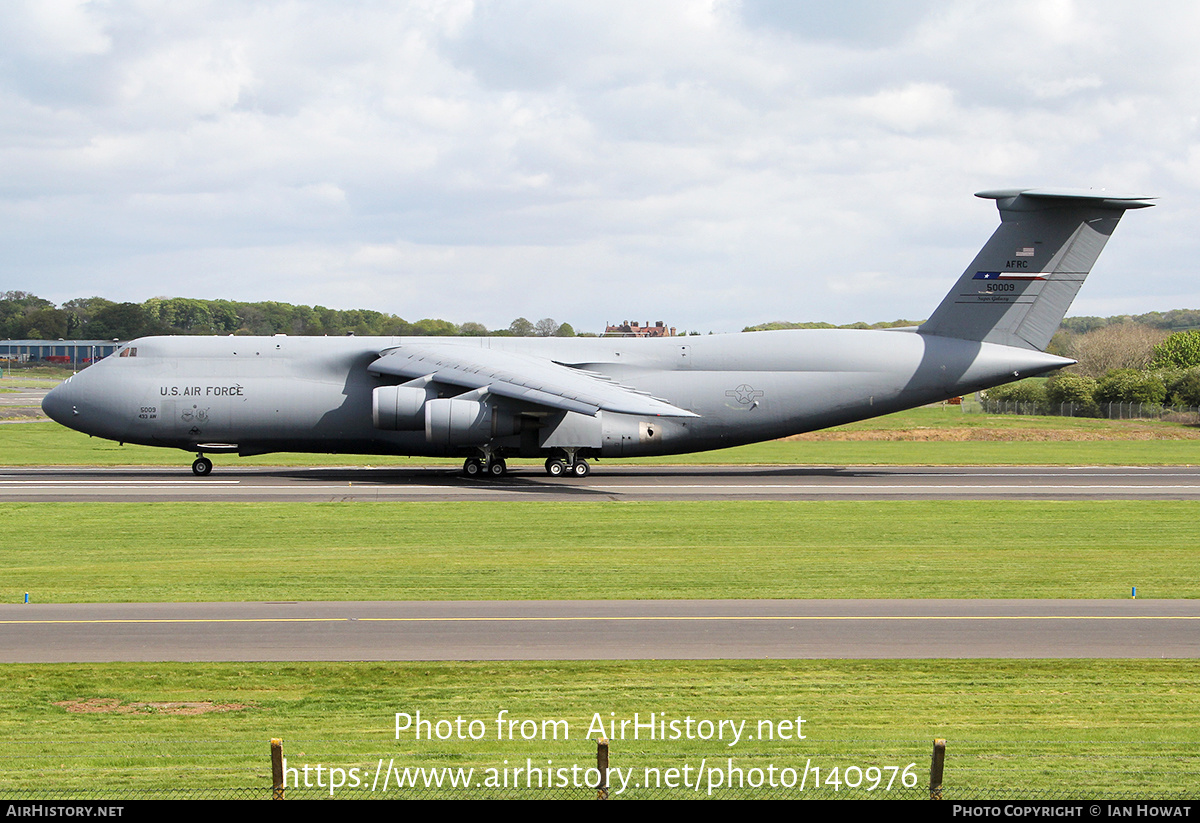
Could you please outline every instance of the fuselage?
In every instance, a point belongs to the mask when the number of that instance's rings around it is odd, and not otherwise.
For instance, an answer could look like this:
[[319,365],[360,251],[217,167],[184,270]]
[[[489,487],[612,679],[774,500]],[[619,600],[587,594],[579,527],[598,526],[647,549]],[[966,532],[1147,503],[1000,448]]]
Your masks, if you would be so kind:
[[212,470],[206,450],[250,454],[286,451],[465,457],[464,473],[503,476],[506,456],[545,457],[548,474],[587,476],[587,458],[677,454],[763,441],[874,417],[1058,369],[1074,362],[1043,352],[1124,211],[1151,206],[1142,198],[1088,190],[1006,189],[977,194],[996,201],[1002,222],[922,327],[896,330],[802,330],[660,338],[480,338],[152,337],[135,340],[119,352],[51,390],[42,406],[52,419],[93,436],[199,452],[192,471],[201,476]]
[[[867,418],[952,397],[1069,365],[1071,361],[1033,350],[918,333],[913,330],[798,330],[649,339],[585,338],[150,337],[132,341],[123,350],[65,381],[48,394],[42,407],[53,420],[88,434],[117,441],[198,451],[229,451],[246,455],[286,451],[436,456],[471,455],[481,444],[438,434],[428,421],[389,431],[373,413],[373,392],[404,380],[369,370],[383,352],[434,345],[451,354],[461,346],[514,352],[605,376],[623,387],[662,399],[696,417],[564,412],[485,394],[481,403],[509,422],[509,429],[491,433],[488,447],[504,455],[545,456],[565,447],[593,456],[612,457],[693,452],[768,440]],[[453,397],[464,393],[460,387],[434,386],[429,397]]]

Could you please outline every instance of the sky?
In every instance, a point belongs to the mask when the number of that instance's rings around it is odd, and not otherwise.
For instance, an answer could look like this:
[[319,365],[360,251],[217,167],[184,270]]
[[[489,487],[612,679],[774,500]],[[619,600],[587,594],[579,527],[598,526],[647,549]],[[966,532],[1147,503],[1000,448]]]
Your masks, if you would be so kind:
[[578,331],[602,331],[606,322],[662,320],[682,330],[723,332],[774,320],[844,322],[926,318],[999,222],[993,202],[972,195],[993,188],[1069,186],[1159,198],[1157,207],[1127,213],[1069,314],[1104,316],[1200,306],[1200,282],[1191,265],[1200,247],[1200,48],[1200,5],[1193,2],[926,2],[766,0],[416,0],[409,2],[270,0],[6,0],[0,11],[0,290],[27,290],[56,303],[89,295],[136,302],[159,296],[281,301],[507,327],[516,316],[569,322]]

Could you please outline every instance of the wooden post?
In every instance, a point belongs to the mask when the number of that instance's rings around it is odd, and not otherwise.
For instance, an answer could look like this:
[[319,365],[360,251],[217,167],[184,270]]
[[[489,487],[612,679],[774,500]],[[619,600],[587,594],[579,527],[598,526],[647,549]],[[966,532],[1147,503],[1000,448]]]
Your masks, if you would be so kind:
[[938,738],[934,742],[931,764],[929,792],[931,800],[942,800],[942,790],[945,750],[946,740]]
[[601,737],[597,742],[597,768],[599,772],[599,782],[597,788],[597,800],[605,800],[609,799],[609,790],[607,782],[607,775],[609,760],[609,739]]
[[284,800],[284,779],[282,749],[282,740],[277,738],[270,741],[271,750],[272,772],[273,790],[272,799],[277,800]]

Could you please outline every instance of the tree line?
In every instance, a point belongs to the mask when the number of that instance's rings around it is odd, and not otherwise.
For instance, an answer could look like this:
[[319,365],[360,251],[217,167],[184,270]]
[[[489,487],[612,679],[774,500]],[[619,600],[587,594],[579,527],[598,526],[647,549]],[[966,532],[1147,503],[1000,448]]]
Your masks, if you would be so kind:
[[[1200,329],[1200,310],[1177,309],[1165,312],[1153,312],[1137,315],[1120,315],[1107,317],[1087,316],[1065,318],[1049,348],[1051,353],[1068,348],[1072,341],[1090,333],[1110,327],[1142,327],[1167,333],[1186,330]],[[898,319],[893,321],[881,321],[873,323],[860,322],[838,325],[825,322],[812,322],[774,321],[746,327],[742,331],[801,329],[880,329],[918,326],[926,321]]]
[[[1086,316],[1065,318],[1046,351],[1078,361],[1075,365],[1054,374],[1050,379],[1035,378],[987,390],[988,400],[1028,402],[1051,406],[1072,402],[1078,415],[1099,414],[1103,403],[1139,403],[1150,405],[1200,406],[1200,310],[1178,309],[1172,311],[1105,317]],[[861,322],[837,326],[828,323],[778,321],[747,327],[744,331],[833,328],[852,329],[877,329],[920,325],[923,321],[900,320],[870,324]]]
[[[533,322],[521,316],[502,329],[489,329],[480,323],[426,319],[410,322],[395,315],[363,309],[342,310],[269,301],[255,302],[157,297],[139,303],[120,303],[97,297],[72,299],[59,306],[26,291],[0,292],[0,339],[129,339],[158,334],[389,336],[596,336],[576,333],[571,325],[546,318]],[[1073,403],[1085,413],[1109,402],[1200,406],[1200,311],[1183,309],[1130,316],[1065,318],[1047,351],[1079,362],[1047,379],[1034,379],[988,390],[988,399],[1029,401],[1048,404]],[[885,323],[844,325],[776,322],[747,327],[745,331],[791,328],[882,328],[919,325],[919,321],[899,320]]]
[[1104,405],[1111,403],[1136,403],[1154,406],[1200,406],[1200,330],[1179,331],[1171,334],[1131,322],[1097,328],[1068,343],[1065,355],[1079,361],[1076,365],[1058,372],[1047,380],[1031,379],[987,390],[988,400],[1029,402],[1052,405],[1073,403],[1077,415],[1098,415]]
[[115,302],[99,297],[77,298],[58,305],[25,291],[0,292],[0,339],[128,339],[158,334],[343,336],[351,334],[363,336],[578,336],[570,324],[547,318],[534,322],[520,316],[506,328],[490,330],[480,323],[469,322],[459,325],[442,319],[426,319],[410,322],[391,314],[362,309],[345,310],[268,301],[252,302],[155,297],[141,303]]

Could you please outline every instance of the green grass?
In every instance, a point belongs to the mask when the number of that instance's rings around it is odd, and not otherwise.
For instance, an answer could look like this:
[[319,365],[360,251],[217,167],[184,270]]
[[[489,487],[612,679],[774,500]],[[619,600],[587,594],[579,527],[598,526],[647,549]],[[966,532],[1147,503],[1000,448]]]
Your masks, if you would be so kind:
[[[152,466],[177,466],[187,473],[194,455],[183,450],[126,445],[88,436],[50,422],[0,424],[0,465],[13,466],[52,465],[120,466],[125,465]],[[409,458],[389,456],[369,456],[283,453],[250,458],[222,455],[210,455],[217,467],[245,465],[258,466],[407,465],[461,464],[461,460],[441,461],[424,458]]]
[[[950,407],[917,409],[829,430],[828,435],[890,433],[905,440],[806,440],[776,441],[695,454],[601,462],[599,466],[635,464],[729,465],[748,464],[787,465],[1200,465],[1200,444],[1193,427],[1177,423],[967,414]],[[50,422],[0,425],[0,465],[133,465],[176,466],[186,470],[192,459],[182,450],[141,447],[92,438]],[[401,457],[280,453],[249,458],[213,454],[218,473],[223,466],[251,465],[316,466],[340,465],[409,466],[458,464],[462,461]],[[996,439],[951,441],[912,439],[953,429],[995,434]],[[538,460],[513,460],[512,465],[541,466]]]
[[42,378],[22,376],[17,377],[13,377],[6,375],[0,383],[7,390],[12,390],[34,388],[42,388],[49,389],[57,385],[62,381],[51,378]]
[[1000,442],[828,442],[776,441],[733,449],[678,457],[646,458],[628,461],[632,464],[659,465],[681,464],[694,465],[716,464],[850,466],[873,465],[887,466],[910,465],[943,466],[1064,465],[1110,466],[1200,465],[1200,441],[1164,441]]
[[[654,740],[615,736],[611,741],[611,766],[643,769],[725,766],[729,757],[743,770],[818,765],[822,770],[909,765],[925,786],[933,737],[947,738],[946,798],[1057,796],[1061,798],[1111,797],[1127,791],[1158,799],[1196,792],[1200,763],[1193,740],[1200,721],[1200,667],[1195,661],[983,661],[812,661],[413,663],[11,665],[0,668],[0,735],[6,755],[0,762],[0,795],[123,797],[174,788],[217,797],[222,790],[270,786],[268,739],[282,737],[289,766],[357,768],[372,776],[380,759],[404,767],[511,768],[526,765],[594,765],[595,747],[587,732],[596,713],[605,721],[662,714],[674,719],[747,721],[745,729],[757,731],[758,722],[804,718],[804,740]],[[396,737],[395,712],[418,713],[426,720],[482,720],[486,739],[417,740],[406,730]],[[495,720],[502,709],[515,720],[566,720],[569,739],[497,740]],[[227,711],[182,716],[159,704],[185,701],[225,704]],[[126,711],[73,713],[57,703],[103,699]],[[692,791],[630,789],[625,797],[696,797]],[[547,793],[470,789],[441,796],[510,796]],[[587,790],[554,792],[553,796],[588,798]],[[748,790],[718,796],[764,796]],[[317,789],[291,796],[322,796]]]
[[1127,596],[1132,585],[1146,598],[1200,597],[1200,552],[1195,551],[1195,525],[1200,518],[1200,503],[1176,501],[1020,502],[574,502],[139,504],[40,503],[0,505],[4,550],[0,555],[3,599],[18,603],[27,590],[35,602],[477,599],[838,598],[1111,598]]
[[50,386],[55,385],[76,373],[71,367],[45,365],[31,366],[19,364],[15,366],[5,361],[0,361],[0,368],[3,372],[2,380],[6,384],[12,381],[34,380],[39,384]]
[[[588,765],[595,749],[581,734],[592,714],[665,712],[674,717],[776,721],[803,714],[807,739],[787,743],[613,740],[612,766],[679,768],[734,759],[743,768],[822,766],[917,766],[923,785],[932,737],[948,738],[946,798],[1115,797],[1128,791],[1159,799],[1195,791],[1200,769],[1193,738],[1200,721],[1198,661],[816,661],[0,665],[0,795],[11,797],[134,796],[173,788],[205,796],[268,784],[267,739],[283,736],[289,763],[374,769],[380,757],[403,767],[537,765]],[[865,503],[23,504],[0,504],[0,595],[14,603],[28,590],[36,602],[317,599],[903,597],[1125,597],[1134,584],[1142,597],[1194,597],[1200,594],[1200,555],[1192,548],[1200,507],[1188,502],[1002,503],[942,501]],[[1200,453],[1183,426],[1151,423],[1166,440],[771,443],[656,462],[848,464],[1200,464]],[[48,424],[0,425],[0,464],[175,465],[187,472],[184,452],[116,446]],[[493,719],[501,708],[518,718],[570,720],[571,741],[396,741],[393,713],[419,711],[433,719]],[[1126,438],[1131,426],[1104,421],[964,415],[956,410],[922,409],[844,428],[852,433],[996,427],[1017,438],[1054,432]],[[271,454],[251,460],[217,457],[217,463],[421,465],[426,459]],[[239,703],[244,709],[182,716],[163,704],[177,701]],[[119,703],[126,711],[76,715],[55,703],[99,698]],[[692,791],[639,791],[625,796],[694,798]]]

